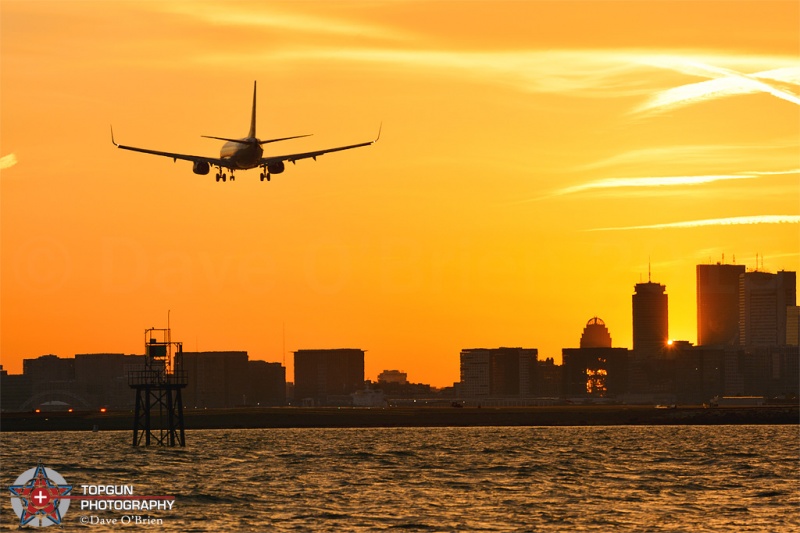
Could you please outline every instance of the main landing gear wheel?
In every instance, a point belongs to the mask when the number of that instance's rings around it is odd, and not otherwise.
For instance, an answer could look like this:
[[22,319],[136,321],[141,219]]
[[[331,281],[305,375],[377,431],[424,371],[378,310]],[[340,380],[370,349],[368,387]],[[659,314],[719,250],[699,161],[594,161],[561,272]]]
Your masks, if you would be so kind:
[[261,173],[260,176],[260,180],[263,182],[265,179],[270,182],[271,176],[268,172],[267,174]]

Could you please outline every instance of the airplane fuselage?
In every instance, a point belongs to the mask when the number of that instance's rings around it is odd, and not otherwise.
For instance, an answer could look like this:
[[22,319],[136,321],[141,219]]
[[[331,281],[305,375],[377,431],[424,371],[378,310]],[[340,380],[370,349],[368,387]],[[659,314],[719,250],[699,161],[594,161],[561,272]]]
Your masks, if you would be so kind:
[[235,168],[242,169],[249,169],[258,167],[263,154],[263,150],[257,139],[247,137],[239,141],[241,142],[231,141],[226,142],[221,149],[220,154],[220,158],[229,160]]

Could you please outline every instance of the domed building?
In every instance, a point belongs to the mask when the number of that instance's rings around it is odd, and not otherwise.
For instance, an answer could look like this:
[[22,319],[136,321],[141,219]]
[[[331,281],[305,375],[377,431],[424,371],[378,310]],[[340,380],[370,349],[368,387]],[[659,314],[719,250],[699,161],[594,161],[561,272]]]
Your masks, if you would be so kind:
[[595,316],[587,322],[581,337],[580,344],[580,348],[612,348],[612,340],[609,332],[603,320]]
[[602,319],[594,317],[587,322],[580,340],[580,348],[562,348],[563,395],[568,398],[617,398],[626,393],[627,389],[629,352],[627,348],[612,348],[612,338]]

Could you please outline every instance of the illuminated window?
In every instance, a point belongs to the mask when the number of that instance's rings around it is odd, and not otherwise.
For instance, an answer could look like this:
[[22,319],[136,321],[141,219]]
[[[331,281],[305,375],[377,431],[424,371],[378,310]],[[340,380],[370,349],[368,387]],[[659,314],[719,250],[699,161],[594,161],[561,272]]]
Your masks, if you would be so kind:
[[586,390],[588,394],[604,397],[607,391],[606,383],[607,373],[606,369],[590,369],[586,368]]

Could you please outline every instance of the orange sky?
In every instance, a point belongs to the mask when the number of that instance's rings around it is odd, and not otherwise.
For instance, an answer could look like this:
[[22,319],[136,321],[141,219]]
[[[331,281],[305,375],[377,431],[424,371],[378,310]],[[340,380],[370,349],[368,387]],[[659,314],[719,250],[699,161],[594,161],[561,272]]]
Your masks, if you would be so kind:
[[[631,347],[631,294],[651,266],[653,280],[668,286],[671,338],[696,341],[695,264],[723,259],[753,266],[759,253],[768,271],[800,267],[800,35],[798,2],[222,2],[2,1],[0,7],[0,213],[2,225],[0,354],[4,368],[18,374],[22,359],[49,353],[142,352],[143,329],[165,326],[169,309],[174,337],[189,350],[247,350],[251,358],[282,362],[285,349],[356,347],[365,349],[367,379],[390,367],[407,371],[410,380],[444,386],[458,380],[459,350],[469,347],[525,346],[560,361],[561,348],[577,346],[585,322],[596,314],[606,322],[616,346]],[[221,143],[199,135],[244,136],[248,129],[253,79],[259,81],[258,134],[263,138],[313,133],[314,137],[265,146],[269,154],[300,151],[370,140],[384,122],[379,144],[298,163],[268,183],[259,183],[257,171],[240,172],[232,184],[193,174],[190,163],[117,150],[110,144],[109,123],[123,144],[216,157]]]

